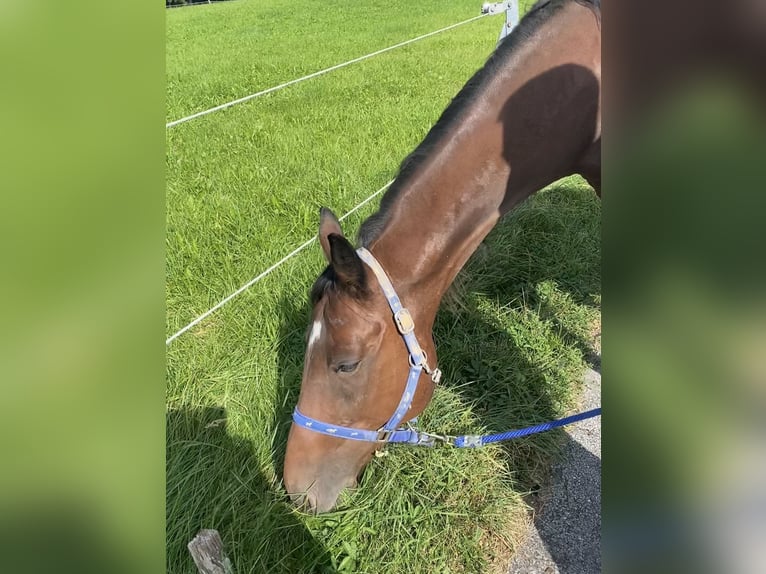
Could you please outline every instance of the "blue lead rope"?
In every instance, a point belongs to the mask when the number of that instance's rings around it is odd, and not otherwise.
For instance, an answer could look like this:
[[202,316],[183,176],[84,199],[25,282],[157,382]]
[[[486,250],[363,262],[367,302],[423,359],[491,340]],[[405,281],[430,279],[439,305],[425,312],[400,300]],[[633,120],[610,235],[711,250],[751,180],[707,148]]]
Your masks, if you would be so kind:
[[496,442],[500,442],[547,431],[559,427],[590,418],[600,416],[601,412],[601,407],[549,422],[532,426],[517,430],[506,431],[502,433],[487,435],[464,435],[456,437],[453,444],[459,448],[472,448],[479,447]]

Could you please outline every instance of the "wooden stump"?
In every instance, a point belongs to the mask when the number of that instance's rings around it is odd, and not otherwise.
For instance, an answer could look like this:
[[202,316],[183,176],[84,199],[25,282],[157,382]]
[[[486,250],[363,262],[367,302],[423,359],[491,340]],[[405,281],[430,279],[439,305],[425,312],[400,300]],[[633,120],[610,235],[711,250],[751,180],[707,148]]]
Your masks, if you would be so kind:
[[199,531],[192,541],[189,542],[187,546],[200,573],[203,574],[234,574],[233,568],[229,559],[224,552],[221,538],[218,530],[204,529]]

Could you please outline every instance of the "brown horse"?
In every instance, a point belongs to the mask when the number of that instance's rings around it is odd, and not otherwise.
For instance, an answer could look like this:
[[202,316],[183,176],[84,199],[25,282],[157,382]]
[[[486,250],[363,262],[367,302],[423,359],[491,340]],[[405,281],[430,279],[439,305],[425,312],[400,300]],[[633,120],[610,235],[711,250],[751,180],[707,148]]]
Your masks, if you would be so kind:
[[[381,265],[414,320],[415,334],[433,367],[437,364],[432,329],[440,300],[464,264],[502,215],[539,189],[564,176],[581,173],[598,192],[600,188],[601,27],[599,3],[582,0],[550,0],[535,6],[459,93],[417,149],[404,162],[396,180],[381,201],[380,210],[361,225],[359,241]],[[400,404],[410,369],[407,350],[373,271],[344,236],[334,214],[322,209],[318,238],[329,264],[311,290],[312,312],[298,409],[307,416],[341,426],[375,431],[383,426]],[[288,440],[284,472],[285,487],[296,502],[317,513],[332,509],[342,488],[355,485],[358,475],[382,443],[332,437],[293,423]],[[417,416],[429,403],[435,385],[430,378],[422,375],[403,421]]]

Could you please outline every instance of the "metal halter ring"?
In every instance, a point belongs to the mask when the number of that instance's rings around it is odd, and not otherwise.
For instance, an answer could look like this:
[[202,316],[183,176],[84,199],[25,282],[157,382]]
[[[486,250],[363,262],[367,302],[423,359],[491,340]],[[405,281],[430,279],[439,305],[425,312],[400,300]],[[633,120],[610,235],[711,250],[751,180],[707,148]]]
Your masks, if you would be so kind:
[[427,374],[430,370],[427,365],[427,355],[425,351],[421,347],[420,351],[421,355],[421,362],[418,364],[413,363],[413,359],[412,354],[408,354],[408,362],[411,367],[423,367]]
[[433,383],[439,384],[442,374],[441,370],[437,368],[433,369],[429,368],[427,354],[422,348],[420,351],[422,356],[421,363],[418,365],[413,363],[412,355],[410,354],[408,357],[408,361],[409,365],[413,368],[418,366],[422,368],[425,373],[429,375]]

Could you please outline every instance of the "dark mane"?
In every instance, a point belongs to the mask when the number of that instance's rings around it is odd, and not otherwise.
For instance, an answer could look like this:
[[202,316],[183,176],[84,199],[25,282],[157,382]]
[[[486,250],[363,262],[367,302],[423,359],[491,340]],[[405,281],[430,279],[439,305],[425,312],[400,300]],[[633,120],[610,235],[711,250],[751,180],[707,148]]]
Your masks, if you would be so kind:
[[[486,85],[517,49],[535,35],[546,21],[570,0],[539,0],[520,21],[520,22],[495,50],[483,67],[474,74],[451,102],[417,148],[405,158],[393,183],[381,199],[379,210],[362,223],[357,236],[357,243],[362,246],[368,246],[376,238],[383,228],[400,192],[417,171],[440,141],[450,133],[453,127],[483,92]],[[589,7],[595,11],[600,11],[600,0],[574,0]]]

